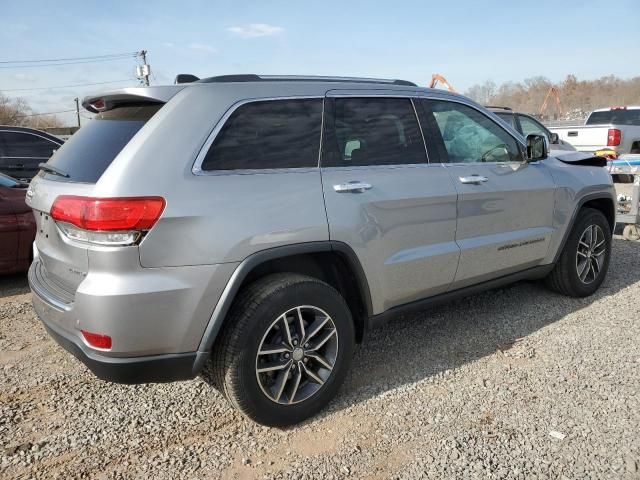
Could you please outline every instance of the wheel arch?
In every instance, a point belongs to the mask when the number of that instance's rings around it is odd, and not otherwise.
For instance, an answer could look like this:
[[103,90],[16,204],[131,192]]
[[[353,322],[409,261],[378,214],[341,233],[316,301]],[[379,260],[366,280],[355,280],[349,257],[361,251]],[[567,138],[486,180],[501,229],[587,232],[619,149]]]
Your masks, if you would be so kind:
[[353,250],[345,243],[334,241],[320,241],[289,245],[264,250],[251,255],[241,262],[232,275],[215,307],[197,350],[205,353],[210,351],[225,321],[230,308],[237,295],[245,285],[267,274],[279,272],[287,272],[305,274],[325,281],[341,293],[347,302],[353,317],[358,341],[362,341],[368,318],[372,313],[372,304],[367,280],[359,260]]
[[584,208],[593,208],[603,213],[610,227],[610,231],[613,232],[615,228],[615,201],[611,196],[604,193],[595,193],[582,197],[578,202],[568,225],[564,233],[562,241],[554,258],[554,263],[557,262],[564,248],[568,238],[575,224],[579,212]]

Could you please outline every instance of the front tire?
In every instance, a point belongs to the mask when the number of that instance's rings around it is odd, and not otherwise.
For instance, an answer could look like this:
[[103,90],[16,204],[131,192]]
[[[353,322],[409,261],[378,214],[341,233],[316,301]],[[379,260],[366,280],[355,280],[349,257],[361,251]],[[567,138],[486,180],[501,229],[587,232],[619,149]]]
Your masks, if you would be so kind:
[[318,279],[296,274],[279,273],[267,276],[248,286],[238,296],[212,353],[210,368],[203,375],[220,389],[233,406],[249,418],[263,425],[283,427],[297,423],[317,413],[334,397],[349,368],[355,343],[355,331],[350,311],[341,295],[332,287]]
[[552,271],[545,280],[548,287],[556,292],[573,297],[584,297],[593,294],[600,286],[606,275],[610,259],[612,238],[610,226],[606,218],[600,211],[590,208],[584,208],[579,212],[575,223],[557,263]]

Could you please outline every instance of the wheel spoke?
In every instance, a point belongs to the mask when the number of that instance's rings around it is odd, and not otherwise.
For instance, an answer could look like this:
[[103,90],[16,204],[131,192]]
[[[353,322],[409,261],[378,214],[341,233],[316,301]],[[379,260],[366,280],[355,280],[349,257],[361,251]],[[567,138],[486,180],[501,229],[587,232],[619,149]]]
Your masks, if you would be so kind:
[[257,373],[266,373],[266,372],[282,370],[288,368],[292,364],[292,360],[285,360],[281,361],[266,362],[261,364],[257,367]]
[[590,247],[592,250],[597,241],[597,235],[596,226],[594,225],[592,225],[590,231],[591,232],[590,237]]
[[587,260],[585,260],[582,265],[582,267],[579,267],[578,271],[578,275],[581,281],[585,282],[584,281],[588,273],[589,267],[589,263],[591,263]]
[[309,327],[308,334],[305,338],[305,343],[313,338],[324,326],[330,319],[331,318],[327,316],[325,317],[317,320],[313,322],[313,324]]
[[589,262],[589,271],[590,273],[591,271],[593,276],[592,281],[595,280],[596,276],[597,276],[593,265],[593,262]]
[[258,355],[265,355],[291,352],[291,348],[285,345],[264,344],[261,349],[258,353]]
[[586,258],[587,257],[586,253],[582,252],[578,250],[577,254],[582,257]]
[[301,307],[297,307],[297,311],[298,329],[299,338],[301,342],[305,337],[305,331],[304,320],[302,314]]
[[305,365],[303,363],[302,366],[307,376],[314,382],[320,385],[324,385],[324,380],[323,380]]
[[594,274],[598,274],[600,271],[600,265],[598,257],[596,257],[592,256],[591,261],[593,267],[594,273]]
[[293,380],[292,386],[289,394],[288,395],[288,402],[289,404],[293,403],[294,400],[298,390],[302,377],[302,369],[300,366],[296,370],[295,376]]
[[293,348],[292,338],[290,329],[286,314],[281,316],[282,322],[284,324],[284,328],[286,336],[285,340],[288,344],[290,346]]
[[288,368],[279,373],[278,379],[277,379],[275,384],[276,390],[275,401],[278,402],[281,397],[286,385],[289,378],[289,373],[291,370],[291,364]]
[[318,353],[314,352],[308,352],[307,356],[312,359],[316,362],[321,365],[326,369],[331,371],[333,367],[332,366],[323,356]]
[[336,332],[335,328],[333,328],[329,330],[324,330],[326,331],[322,335],[317,338],[315,344],[311,346],[308,350],[312,351],[316,351],[322,347]]
[[595,245],[594,250],[598,249],[600,247],[605,244],[606,239],[603,239]]
[[590,245],[586,243],[581,239],[579,242],[579,245],[585,247],[583,248],[589,249],[590,247]]

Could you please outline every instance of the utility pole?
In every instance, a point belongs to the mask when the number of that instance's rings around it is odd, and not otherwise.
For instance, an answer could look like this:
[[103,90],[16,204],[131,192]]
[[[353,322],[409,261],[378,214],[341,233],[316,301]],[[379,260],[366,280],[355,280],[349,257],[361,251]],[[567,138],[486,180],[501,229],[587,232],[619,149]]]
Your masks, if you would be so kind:
[[78,128],[82,127],[81,126],[80,116],[79,105],[79,100],[77,96],[74,100],[75,102],[76,107],[77,123]]
[[141,50],[137,55],[142,59],[143,65],[139,65],[136,70],[137,75],[142,81],[145,86],[149,86],[150,84],[149,80],[150,72],[150,66],[147,62],[146,58],[147,50]]

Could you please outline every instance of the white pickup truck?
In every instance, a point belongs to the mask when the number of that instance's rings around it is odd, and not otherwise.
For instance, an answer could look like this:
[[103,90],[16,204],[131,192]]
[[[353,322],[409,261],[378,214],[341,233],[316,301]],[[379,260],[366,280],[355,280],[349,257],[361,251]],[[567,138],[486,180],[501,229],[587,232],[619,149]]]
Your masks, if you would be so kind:
[[568,126],[548,126],[549,130],[558,134],[560,139],[573,145],[578,151],[591,152],[606,149],[615,151],[617,155],[634,153],[640,153],[640,106],[629,106],[594,110],[589,116],[584,125]]

